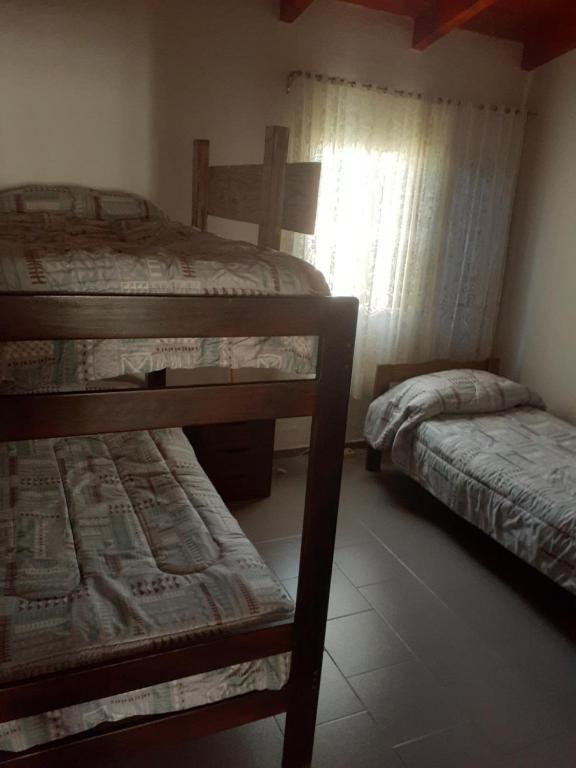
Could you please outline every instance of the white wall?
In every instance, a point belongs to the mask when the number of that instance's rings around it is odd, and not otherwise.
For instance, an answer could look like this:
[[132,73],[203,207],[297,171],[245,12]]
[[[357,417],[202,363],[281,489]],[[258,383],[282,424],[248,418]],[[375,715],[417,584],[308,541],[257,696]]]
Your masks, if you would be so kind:
[[196,0],[193,13],[188,0],[174,0],[166,4],[170,10],[159,15],[154,31],[156,46],[157,159],[158,163],[154,190],[163,204],[181,216],[187,216],[190,185],[188,166],[191,134],[211,137],[215,159],[222,162],[249,161],[261,159],[263,126],[270,122],[288,122],[289,99],[285,93],[286,74],[293,69],[308,69],[366,81],[490,102],[521,103],[526,77],[519,68],[520,46],[470,33],[456,33],[422,54],[410,50],[412,23],[407,19],[332,0],[316,0],[297,22],[291,25],[277,21],[278,0]]
[[[149,195],[173,216],[188,219],[191,189],[191,138],[210,137],[214,162],[256,162],[261,160],[265,124],[288,122],[289,100],[285,92],[286,75],[292,69],[308,69],[391,86],[483,102],[522,104],[527,78],[520,68],[520,46],[467,32],[455,32],[423,54],[410,50],[412,26],[410,20],[332,0],[317,0],[294,25],[278,21],[278,0],[17,0],[4,0],[0,9],[0,186],[34,180],[68,181],[99,186],[121,187]],[[211,221],[214,231],[228,236],[252,238],[254,227]],[[303,442],[300,428],[284,424],[285,443]],[[363,407],[355,407],[350,436],[360,435]]]
[[255,161],[261,158],[263,127],[270,122],[287,122],[289,103],[284,90],[286,75],[291,69],[310,69],[406,88],[490,102],[521,103],[525,76],[519,68],[520,46],[466,32],[454,33],[423,54],[410,50],[411,21],[333,0],[317,0],[294,25],[277,21],[278,0],[98,0],[4,0],[0,8],[0,185],[28,180],[68,180],[97,185],[123,186],[150,194],[181,218],[188,217],[190,190],[191,137],[201,135],[212,138],[215,161]]
[[151,143],[152,110],[150,25],[145,4],[138,0],[4,0],[0,7],[0,186],[34,181],[75,182],[100,186],[125,187],[144,193],[150,192],[153,175],[154,148]]
[[530,120],[514,220],[511,248],[497,338],[497,350],[502,357],[504,373],[538,390],[554,413],[576,422],[576,201],[576,52],[572,52],[535,72],[530,101],[531,108],[540,114]]

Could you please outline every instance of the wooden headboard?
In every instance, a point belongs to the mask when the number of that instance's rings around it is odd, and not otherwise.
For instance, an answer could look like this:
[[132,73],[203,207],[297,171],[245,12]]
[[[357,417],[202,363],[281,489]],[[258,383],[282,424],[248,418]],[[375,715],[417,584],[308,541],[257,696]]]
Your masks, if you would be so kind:
[[465,369],[484,370],[499,374],[500,362],[498,358],[489,358],[481,361],[457,361],[446,359],[428,361],[420,363],[394,364],[381,365],[377,367],[373,393],[374,399],[387,391],[393,385],[413,377],[436,372],[457,369]]
[[211,166],[209,162],[210,145],[208,140],[194,140],[192,225],[204,231],[207,227],[208,215],[259,225],[258,245],[279,249],[282,229],[307,234],[314,234],[321,167],[321,163],[287,163],[289,135],[289,129],[281,126],[270,126],[266,129],[263,165]]

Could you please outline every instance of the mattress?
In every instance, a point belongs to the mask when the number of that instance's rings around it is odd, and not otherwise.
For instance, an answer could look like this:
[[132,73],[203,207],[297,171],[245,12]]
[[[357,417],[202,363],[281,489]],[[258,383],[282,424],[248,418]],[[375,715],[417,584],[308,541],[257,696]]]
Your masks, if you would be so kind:
[[464,416],[445,415],[423,422],[415,428],[411,439],[399,443],[392,451],[393,461],[452,510],[483,530],[505,547],[571,592],[576,595],[576,428],[540,409],[521,407],[499,413]]
[[[149,202],[135,196],[101,192],[75,187],[29,187],[0,192],[0,292],[45,292],[68,293],[206,295],[328,295],[329,291],[323,276],[305,261],[283,253],[217,237],[171,221]],[[302,375],[315,373],[316,339],[297,337],[264,337],[231,339],[171,339],[10,342],[0,345],[0,380],[28,390],[142,374],[165,368],[191,368],[208,366],[274,368]]]
[[[0,681],[8,682],[173,646],[174,641],[209,636],[291,617],[293,604],[234,520],[201,469],[189,443],[180,429],[161,430],[0,444]],[[283,655],[23,720],[0,725],[0,749],[17,750],[90,728],[104,721],[187,708],[253,690],[281,687],[288,678],[289,659]]]

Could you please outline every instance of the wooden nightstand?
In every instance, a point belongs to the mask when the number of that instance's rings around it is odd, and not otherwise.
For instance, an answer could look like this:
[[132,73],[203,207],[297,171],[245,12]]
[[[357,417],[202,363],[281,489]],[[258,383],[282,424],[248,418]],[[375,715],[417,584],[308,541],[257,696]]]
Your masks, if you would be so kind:
[[275,420],[208,425],[204,426],[185,427],[184,431],[191,443],[202,467],[222,497],[226,501],[237,501],[264,498],[270,495],[272,474]]

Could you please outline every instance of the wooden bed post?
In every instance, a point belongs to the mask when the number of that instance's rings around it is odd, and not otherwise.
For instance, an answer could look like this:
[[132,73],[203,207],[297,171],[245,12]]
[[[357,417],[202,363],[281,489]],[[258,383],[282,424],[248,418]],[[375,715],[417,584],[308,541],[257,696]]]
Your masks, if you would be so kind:
[[262,181],[261,218],[258,236],[258,245],[262,247],[269,247],[278,250],[280,246],[282,223],[284,208],[284,199],[286,172],[286,166],[288,155],[289,129],[281,126],[270,126],[266,128],[264,161]]
[[[382,451],[374,448],[368,444],[366,449],[365,466],[366,470],[370,472],[379,473],[381,469],[383,456]],[[388,383],[383,384],[381,380],[381,373],[384,366],[378,366],[376,373],[373,391],[373,399],[376,399],[388,389]]]
[[333,563],[348,406],[358,302],[352,299],[334,300],[325,321],[330,330],[321,337],[317,404],[313,418],[306,493],[304,521],[294,628],[294,641],[284,743],[283,768],[308,768],[312,763],[316,719]]
[[209,157],[210,147],[208,140],[195,140],[193,156],[193,182],[192,225],[205,232],[209,216],[258,225],[258,246],[279,249],[282,229],[307,234],[314,234],[320,179],[321,164],[313,162],[288,163],[289,128],[279,126],[267,126],[265,138],[264,163],[245,165],[210,165]]
[[366,449],[366,454],[365,467],[367,471],[372,472],[380,472],[382,463],[382,451],[374,448],[368,445]]
[[193,145],[193,181],[192,214],[191,220],[192,226],[197,228],[205,232],[207,228],[209,189],[209,152],[210,144],[208,140],[200,140],[196,139]]

